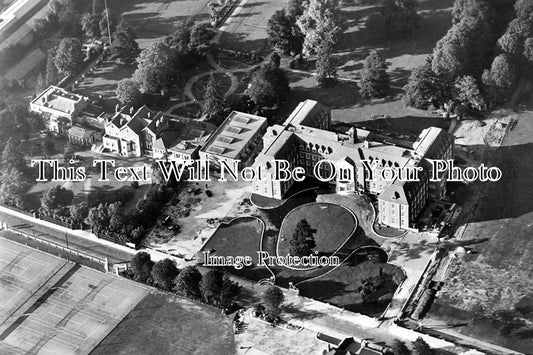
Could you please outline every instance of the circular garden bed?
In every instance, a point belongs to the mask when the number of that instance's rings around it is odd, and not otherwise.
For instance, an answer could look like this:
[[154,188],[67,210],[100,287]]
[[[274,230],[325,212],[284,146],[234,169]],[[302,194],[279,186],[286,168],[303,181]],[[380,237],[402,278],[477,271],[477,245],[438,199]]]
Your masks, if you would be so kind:
[[218,88],[223,95],[227,93],[231,86],[231,77],[224,73],[217,73],[210,74],[208,73],[193,83],[192,88],[192,92],[195,98],[200,101],[204,99],[204,96],[206,88],[210,79],[211,75],[213,75]]

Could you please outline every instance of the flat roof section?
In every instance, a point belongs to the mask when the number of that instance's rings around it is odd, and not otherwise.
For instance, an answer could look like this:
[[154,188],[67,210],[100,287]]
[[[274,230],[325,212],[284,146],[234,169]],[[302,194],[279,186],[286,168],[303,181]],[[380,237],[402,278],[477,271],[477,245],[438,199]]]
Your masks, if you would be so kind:
[[221,156],[232,159],[236,159],[244,148],[262,127],[266,124],[267,120],[265,117],[234,111],[233,110],[219,128],[213,134],[201,150],[201,151]]

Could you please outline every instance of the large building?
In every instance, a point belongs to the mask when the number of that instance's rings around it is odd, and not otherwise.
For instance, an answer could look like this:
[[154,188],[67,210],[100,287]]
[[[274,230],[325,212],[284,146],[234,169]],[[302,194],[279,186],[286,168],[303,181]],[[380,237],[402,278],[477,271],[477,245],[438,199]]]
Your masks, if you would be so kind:
[[200,150],[199,155],[201,159],[208,160],[214,165],[220,165],[221,161],[231,164],[236,161],[240,161],[241,166],[251,165],[255,157],[262,147],[262,137],[265,132],[267,125],[267,118],[245,113],[232,111],[222,124],[211,136]]
[[114,114],[105,125],[105,134],[102,139],[104,149],[110,152],[116,153],[126,157],[133,156],[138,157],[143,156],[150,156],[156,159],[167,158],[171,160],[186,160],[198,158],[198,151],[213,130],[210,124],[196,121],[171,118],[158,111],[154,111],[145,106],[136,110],[132,107],[125,107]]
[[[263,138],[263,149],[254,163],[255,168],[262,167],[264,174],[253,182],[253,193],[273,198],[282,199],[295,180],[281,181],[273,178],[274,172],[273,160],[287,160],[291,167],[301,166],[305,171],[305,175],[331,177],[338,193],[347,194],[358,192],[376,195],[378,200],[378,216],[380,223],[402,229],[411,228],[417,216],[424,206],[428,198],[442,198],[445,193],[445,175],[441,181],[430,182],[429,170],[430,166],[429,159],[453,159],[453,137],[442,129],[431,127],[423,131],[412,147],[399,146],[383,141],[370,140],[371,135],[369,131],[353,128],[344,134],[329,131],[331,119],[327,109],[315,101],[307,100],[300,104],[283,124],[269,127]],[[387,173],[393,171],[399,172],[418,171],[416,178],[410,179],[406,176],[394,178]],[[333,163],[318,164],[322,159]]]

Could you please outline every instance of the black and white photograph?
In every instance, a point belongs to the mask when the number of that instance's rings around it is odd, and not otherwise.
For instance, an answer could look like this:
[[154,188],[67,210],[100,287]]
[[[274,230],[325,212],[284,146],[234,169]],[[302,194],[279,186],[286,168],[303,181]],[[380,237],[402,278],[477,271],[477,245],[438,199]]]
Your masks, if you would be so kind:
[[496,355],[533,354],[533,0],[0,0],[0,355]]

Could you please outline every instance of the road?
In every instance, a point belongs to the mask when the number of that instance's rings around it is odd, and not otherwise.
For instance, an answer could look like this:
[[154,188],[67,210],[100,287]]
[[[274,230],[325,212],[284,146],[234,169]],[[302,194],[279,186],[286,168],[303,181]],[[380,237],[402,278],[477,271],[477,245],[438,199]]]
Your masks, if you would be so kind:
[[[64,233],[52,228],[34,223],[6,212],[1,207],[0,212],[0,221],[7,224],[10,228],[17,229],[29,234],[32,234],[41,238],[61,245],[73,249],[81,251],[102,259],[107,258],[111,264],[130,260],[136,251],[129,253],[119,249],[97,243],[79,236],[73,233]],[[7,233],[9,232],[3,231],[0,233]]]

